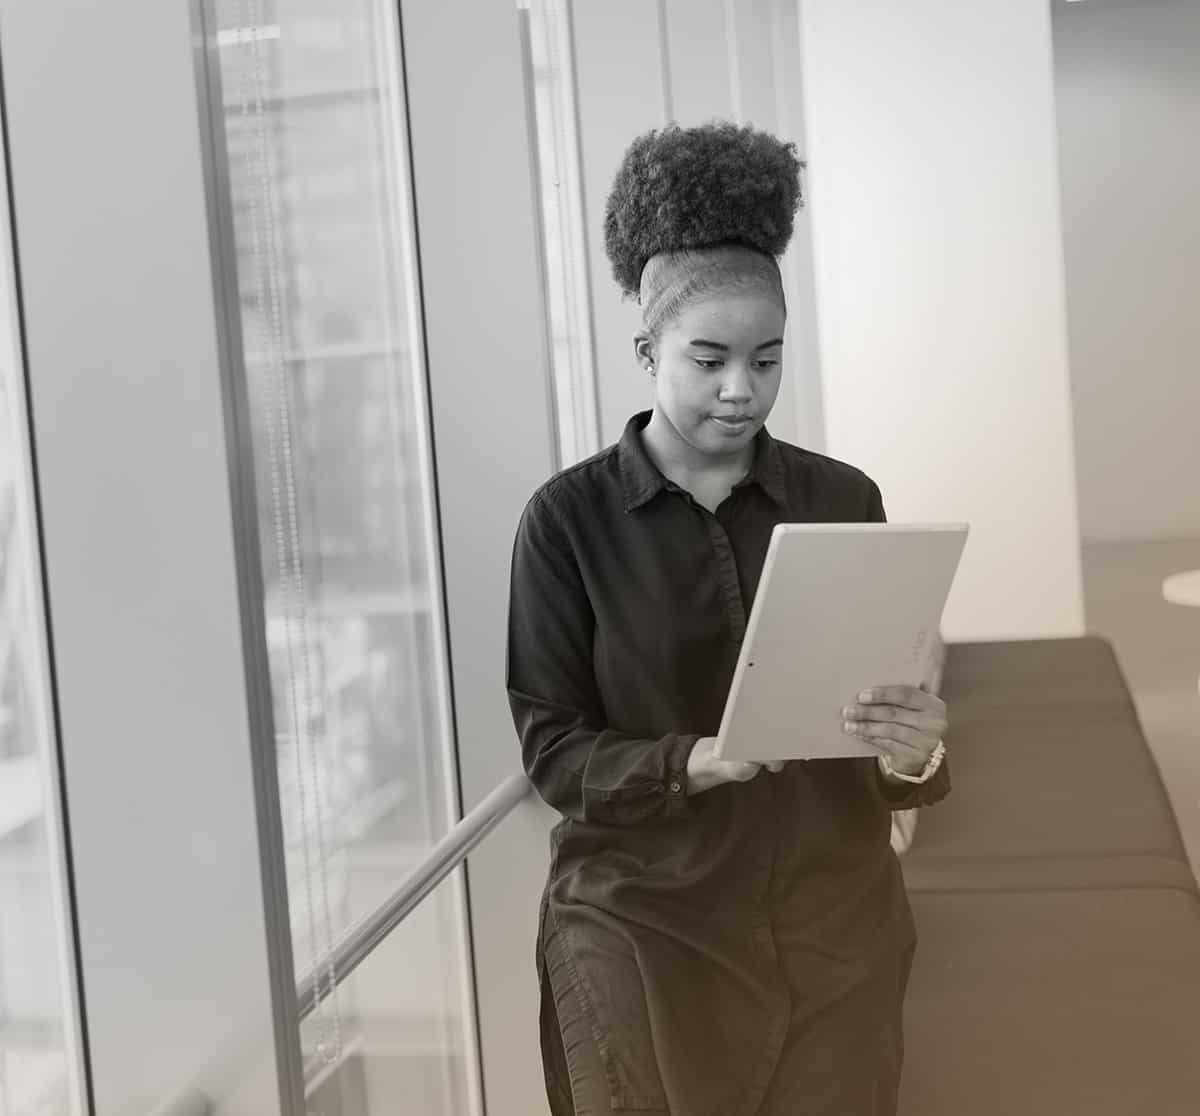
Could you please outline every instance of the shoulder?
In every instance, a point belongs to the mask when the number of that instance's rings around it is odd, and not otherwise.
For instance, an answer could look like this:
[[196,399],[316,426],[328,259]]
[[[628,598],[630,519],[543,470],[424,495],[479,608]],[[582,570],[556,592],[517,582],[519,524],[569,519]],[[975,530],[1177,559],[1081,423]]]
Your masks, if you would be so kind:
[[523,518],[533,517],[544,522],[548,521],[562,531],[582,513],[593,519],[600,510],[620,506],[623,489],[617,443],[613,444],[588,458],[559,471],[537,487],[527,502]]
[[811,495],[817,494],[839,501],[872,504],[880,499],[879,486],[865,471],[849,463],[775,439],[781,455],[789,490],[797,489]]

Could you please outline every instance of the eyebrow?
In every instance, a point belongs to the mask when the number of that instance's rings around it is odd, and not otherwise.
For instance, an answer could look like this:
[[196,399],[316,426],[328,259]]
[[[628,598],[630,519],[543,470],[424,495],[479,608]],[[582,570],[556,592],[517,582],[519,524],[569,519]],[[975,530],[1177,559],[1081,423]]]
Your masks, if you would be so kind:
[[[721,343],[703,339],[692,339],[689,343],[690,346],[710,349],[721,352],[729,352],[729,346]],[[756,346],[755,352],[774,347],[780,346],[784,343],[782,338],[776,338]]]

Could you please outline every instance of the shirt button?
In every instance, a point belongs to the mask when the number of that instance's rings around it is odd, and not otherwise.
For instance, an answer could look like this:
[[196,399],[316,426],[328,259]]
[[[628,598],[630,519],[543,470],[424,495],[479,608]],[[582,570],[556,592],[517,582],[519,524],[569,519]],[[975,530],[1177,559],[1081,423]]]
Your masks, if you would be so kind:
[[672,781],[669,786],[671,793],[678,794],[682,790],[680,781]]

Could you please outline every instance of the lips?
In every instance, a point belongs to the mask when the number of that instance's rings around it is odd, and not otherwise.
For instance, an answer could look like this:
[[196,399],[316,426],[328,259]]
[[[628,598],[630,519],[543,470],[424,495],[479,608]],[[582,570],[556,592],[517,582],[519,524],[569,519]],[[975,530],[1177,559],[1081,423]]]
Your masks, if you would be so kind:
[[751,420],[751,416],[745,415],[732,415],[726,416],[714,415],[710,416],[714,422],[723,427],[729,429],[740,429],[750,424]]

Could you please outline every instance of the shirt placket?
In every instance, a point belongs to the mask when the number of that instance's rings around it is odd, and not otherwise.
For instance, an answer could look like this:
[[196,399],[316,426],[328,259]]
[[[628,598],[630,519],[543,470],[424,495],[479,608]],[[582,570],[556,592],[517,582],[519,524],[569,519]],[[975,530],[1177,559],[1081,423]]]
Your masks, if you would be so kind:
[[746,615],[741,593],[735,554],[726,528],[714,514],[706,513],[706,522],[717,565],[718,583],[733,641],[739,648],[746,632]]
[[[712,544],[717,565],[718,585],[723,601],[732,639],[739,649],[745,635],[747,620],[745,606],[742,596],[736,557],[727,527],[717,515],[701,508]],[[754,827],[761,840],[755,874],[755,901],[758,907],[753,913],[753,937],[774,961],[775,954],[768,913],[770,881],[775,853],[774,826],[761,824]],[[770,783],[763,783],[763,788],[769,788]]]
[[[770,918],[770,889],[776,851],[776,813],[772,794],[767,793],[768,823],[754,825],[753,830],[758,836],[753,909],[748,912],[752,937],[758,949],[768,957],[773,966],[778,960]],[[706,522],[717,563],[719,584],[733,640],[740,647],[745,635],[747,620],[734,549],[726,525],[714,514],[706,512]],[[781,997],[770,1023],[744,1099],[744,1114],[756,1112],[766,1092],[778,1061],[787,1032],[790,1004],[787,997]],[[770,782],[764,782],[761,787],[769,792],[774,788]]]

